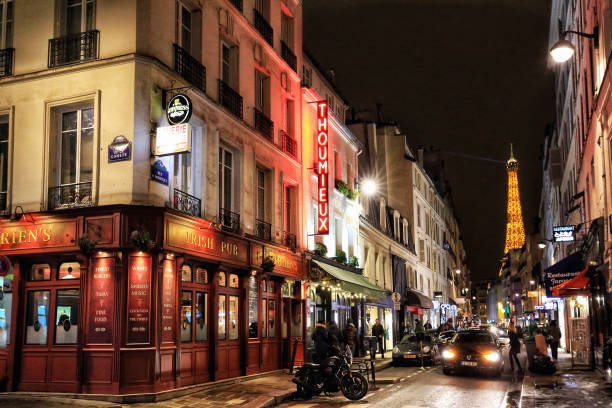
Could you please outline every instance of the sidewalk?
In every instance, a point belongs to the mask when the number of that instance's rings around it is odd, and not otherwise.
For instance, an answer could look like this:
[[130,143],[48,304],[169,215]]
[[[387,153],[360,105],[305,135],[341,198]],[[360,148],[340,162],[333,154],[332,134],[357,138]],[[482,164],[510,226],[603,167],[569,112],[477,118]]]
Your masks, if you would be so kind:
[[601,374],[597,371],[575,369],[571,369],[571,356],[560,349],[557,367],[557,372],[553,375],[538,375],[527,371],[522,384],[521,407],[528,407],[562,408],[569,407],[612,407],[612,387],[606,385]]

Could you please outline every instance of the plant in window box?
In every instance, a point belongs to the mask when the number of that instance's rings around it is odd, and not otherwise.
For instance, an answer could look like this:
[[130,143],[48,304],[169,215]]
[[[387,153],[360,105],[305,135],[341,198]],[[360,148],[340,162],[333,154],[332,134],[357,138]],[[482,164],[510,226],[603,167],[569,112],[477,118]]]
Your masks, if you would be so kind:
[[349,256],[348,259],[347,265],[355,268],[359,266],[358,264],[358,260],[356,256]]
[[97,244],[97,242],[89,238],[88,234],[83,234],[77,241],[79,247],[82,252],[89,255],[89,254],[93,253]]
[[141,251],[146,252],[153,248],[154,244],[155,244],[153,240],[151,240],[150,235],[148,231],[135,230],[130,233],[130,240],[133,246],[137,247]]
[[326,257],[327,253],[327,247],[322,243],[315,243],[315,247],[314,250],[315,254],[320,255],[318,256]]
[[261,267],[262,268],[264,272],[271,272],[273,271],[275,267],[275,263],[273,258],[270,256],[266,256],[262,262]]
[[338,262],[342,264],[346,264],[347,260],[347,257],[345,252],[341,250],[337,250],[336,252],[336,256],[335,258],[336,262]]

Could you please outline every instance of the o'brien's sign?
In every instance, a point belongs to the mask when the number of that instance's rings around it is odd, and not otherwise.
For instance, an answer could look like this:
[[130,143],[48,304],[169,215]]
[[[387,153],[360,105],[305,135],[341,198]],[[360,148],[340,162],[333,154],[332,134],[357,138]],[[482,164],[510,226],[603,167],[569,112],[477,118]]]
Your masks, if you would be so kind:
[[575,234],[575,226],[557,226],[553,227],[553,238],[554,242],[573,242],[575,239],[574,232]]
[[328,182],[328,164],[329,160],[328,149],[328,108],[327,101],[319,101],[317,104],[317,144],[318,146],[317,153],[318,193],[318,234],[326,235],[329,234],[329,208],[328,195],[329,191]]

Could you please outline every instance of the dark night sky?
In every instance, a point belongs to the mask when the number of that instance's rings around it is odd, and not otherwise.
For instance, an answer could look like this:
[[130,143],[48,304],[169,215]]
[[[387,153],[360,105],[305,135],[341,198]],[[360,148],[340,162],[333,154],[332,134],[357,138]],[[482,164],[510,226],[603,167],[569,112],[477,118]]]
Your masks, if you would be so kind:
[[[375,102],[383,103],[382,120],[397,121],[413,146],[433,146],[445,150],[504,160],[509,157],[509,143],[514,142],[515,154],[520,163],[519,181],[526,231],[531,232],[538,212],[541,178],[540,147],[544,138],[545,125],[553,119],[553,100],[552,76],[546,65],[549,6],[548,0],[304,0],[304,46],[323,67],[335,70],[335,83],[354,108],[375,110]],[[446,168],[452,187],[473,281],[496,276],[504,244],[506,216],[506,174],[504,165],[453,157],[446,158]]]

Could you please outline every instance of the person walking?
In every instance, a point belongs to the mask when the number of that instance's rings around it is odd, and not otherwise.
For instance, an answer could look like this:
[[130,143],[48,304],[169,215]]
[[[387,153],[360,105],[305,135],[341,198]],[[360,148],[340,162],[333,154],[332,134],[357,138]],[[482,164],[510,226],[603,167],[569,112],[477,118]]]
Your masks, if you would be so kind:
[[355,326],[350,319],[348,323],[343,332],[343,336],[347,346],[349,347],[353,356],[354,356],[356,351],[357,337],[357,331]]
[[423,324],[421,320],[417,319],[415,322],[415,333],[424,333],[425,330]]
[[343,342],[342,334],[338,326],[333,320],[327,323],[328,341],[330,347],[334,347],[335,349],[340,350],[341,345]]
[[[375,324],[372,329],[372,334],[377,340],[378,348],[380,351],[382,357],[384,360],[384,340],[385,330],[380,322],[380,319],[376,319]],[[376,351],[374,354],[376,355]]]
[[426,322],[424,326],[424,329],[429,330],[433,329],[432,328],[432,326],[430,322]]
[[313,335],[313,339],[315,351],[313,357],[314,363],[319,364],[323,364],[327,356],[329,349],[328,331],[326,327],[323,323],[323,321],[319,321],[316,325]]
[[550,336],[550,345],[553,362],[557,363],[558,353],[558,349],[561,337],[561,332],[557,324],[556,320],[551,320],[550,325],[548,329],[548,336]]
[[524,374],[523,370],[521,366],[518,357],[519,352],[520,354],[521,344],[517,332],[516,327],[511,322],[508,328],[508,334],[510,341],[510,345],[509,358],[512,371],[514,374],[514,363],[516,362],[520,375]]

